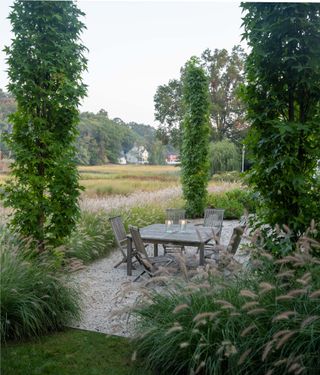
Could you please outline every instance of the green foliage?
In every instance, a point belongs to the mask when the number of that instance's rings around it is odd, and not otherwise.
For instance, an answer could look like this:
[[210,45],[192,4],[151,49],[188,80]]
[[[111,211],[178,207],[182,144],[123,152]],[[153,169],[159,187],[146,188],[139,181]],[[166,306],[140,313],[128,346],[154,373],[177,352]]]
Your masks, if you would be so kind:
[[[246,55],[240,46],[234,46],[230,53],[224,49],[211,51],[207,49],[201,54],[200,61],[201,65],[205,70],[208,80],[208,84],[210,95],[210,118],[212,126],[211,131],[211,138],[216,141],[225,138],[230,139],[237,144],[245,135],[247,127],[244,114],[244,106],[242,102],[239,98],[238,92],[244,81],[244,63]],[[182,73],[181,79],[170,80],[168,84],[159,86],[154,97],[155,109],[155,118],[159,123],[158,132],[158,136],[165,144],[171,141],[174,146],[179,150],[181,146],[182,132],[181,126],[183,118],[183,102],[182,98],[183,94],[183,69],[181,69]]]
[[8,147],[3,138],[4,135],[12,132],[12,126],[8,122],[8,116],[12,113],[16,111],[16,105],[15,101],[11,95],[4,92],[0,87],[0,152],[3,158],[12,158],[11,152]]
[[186,209],[188,217],[192,217],[201,216],[205,206],[207,194],[207,188],[209,173],[209,157],[208,159],[209,145],[208,139],[209,135],[209,96],[207,79],[203,70],[199,65],[196,58],[191,58],[185,66],[183,81],[183,92],[184,114],[182,129],[182,144],[181,163],[182,171],[181,176],[183,191],[183,195],[186,201]]
[[137,329],[138,337],[136,341],[138,353],[144,361],[146,368],[156,369],[159,374],[169,374],[173,375],[195,373],[205,375],[214,374],[218,375],[227,374],[232,375],[251,374],[262,375],[267,373],[276,375],[293,374],[303,374],[316,375],[320,367],[319,349],[320,345],[320,306],[319,302],[320,274],[319,264],[308,254],[299,252],[288,258],[282,258],[282,265],[266,259],[259,259],[260,267],[252,272],[225,280],[214,277],[210,273],[207,277],[199,275],[198,281],[191,281],[167,287],[166,293],[154,290],[146,303],[137,308],[135,312],[138,317]]
[[238,149],[235,144],[225,138],[224,140],[210,144],[210,151],[211,171],[211,175],[219,172],[234,171],[240,171],[240,154]]
[[288,225],[296,237],[305,231],[312,219],[319,221],[320,217],[319,205],[320,195],[320,186],[314,177],[317,161],[320,157],[320,140],[319,133],[320,111],[320,72],[319,67],[320,45],[320,4],[298,3],[243,3],[242,7],[245,12],[244,21],[245,31],[243,35],[251,49],[246,68],[248,84],[244,91],[244,97],[248,107],[248,117],[252,125],[247,143],[254,164],[249,176],[249,180],[255,190],[260,192],[265,208],[262,217],[265,223],[284,225]]
[[157,134],[164,144],[171,142],[178,150],[181,146],[181,138],[180,125],[183,119],[182,98],[182,82],[179,80],[173,79],[175,80],[170,80],[168,84],[159,86],[154,97],[155,109],[155,120],[159,122],[160,126],[158,127]]
[[224,219],[240,219],[243,214],[248,213],[255,213],[259,206],[259,197],[253,194],[250,190],[235,189],[226,192],[218,193],[213,193],[209,194],[207,202],[208,202],[208,206],[215,208],[220,208],[225,210],[224,215]]
[[128,375],[141,375],[139,374],[151,375],[151,372],[143,371],[138,361],[131,361],[132,353],[134,349],[132,343],[128,338],[115,336],[108,336],[102,333],[68,329],[68,330],[25,342],[14,343],[10,343],[1,348],[2,352],[1,361],[1,367],[3,374],[10,375],[42,374],[49,375]]
[[139,227],[143,227],[148,225],[165,221],[165,209],[159,205],[147,204],[126,209],[109,212],[107,215],[104,211],[96,212],[82,212],[79,222],[68,240],[65,244],[65,256],[68,258],[76,258],[81,260],[86,263],[103,256],[107,256],[115,247],[115,240],[108,218],[117,215],[121,215],[125,226],[128,231],[128,225],[135,225]]
[[131,357],[134,349],[132,344],[129,339],[123,337],[109,336],[101,333],[69,329],[64,332],[55,333],[39,339],[21,343],[11,343],[2,347],[1,366],[3,374],[10,375],[34,375],[38,374],[45,375],[127,375],[142,374],[147,375],[152,374],[142,370],[138,361],[132,362]]
[[211,177],[211,181],[224,182],[240,182],[243,180],[243,176],[239,173],[241,172],[233,171],[232,172],[228,172],[215,174]]
[[0,295],[1,299],[1,323],[0,327],[2,340],[17,339],[36,336],[60,329],[73,320],[79,318],[79,314],[78,293],[71,287],[67,285],[62,275],[58,275],[53,272],[52,266],[41,261],[31,261],[26,259],[20,249],[13,249],[11,245],[7,247],[2,241],[1,248],[1,291]]
[[79,36],[85,25],[78,19],[83,14],[73,2],[53,2],[37,1],[28,2],[16,0],[9,17],[14,35],[11,46],[4,49],[8,57],[8,73],[10,81],[8,88],[17,101],[17,111],[8,118],[13,125],[13,132],[8,138],[8,143],[15,156],[15,161],[11,166],[14,179],[5,185],[4,205],[14,208],[12,224],[23,236],[30,236],[36,240],[39,250],[43,251],[46,243],[54,245],[61,244],[63,239],[71,232],[75,224],[79,211],[77,202],[80,191],[77,172],[74,159],[75,151],[72,145],[75,139],[79,100],[85,95],[86,88],[81,79],[81,74],[86,68],[86,60],[83,55],[85,48],[79,41]]

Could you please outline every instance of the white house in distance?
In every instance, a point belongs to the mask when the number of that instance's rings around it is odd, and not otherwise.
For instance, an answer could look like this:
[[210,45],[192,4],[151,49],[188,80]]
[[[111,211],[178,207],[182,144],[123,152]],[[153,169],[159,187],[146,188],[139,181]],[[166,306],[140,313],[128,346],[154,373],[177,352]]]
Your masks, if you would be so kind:
[[136,164],[148,164],[149,154],[149,153],[144,146],[134,146],[126,155],[126,159],[127,163]]

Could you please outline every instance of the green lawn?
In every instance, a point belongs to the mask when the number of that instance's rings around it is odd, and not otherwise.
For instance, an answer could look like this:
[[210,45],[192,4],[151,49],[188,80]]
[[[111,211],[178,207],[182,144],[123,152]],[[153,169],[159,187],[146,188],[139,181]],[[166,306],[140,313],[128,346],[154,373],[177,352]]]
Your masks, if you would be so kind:
[[138,367],[137,363],[132,363],[131,358],[133,350],[130,341],[125,338],[106,335],[99,333],[70,329],[64,332],[60,332],[31,341],[20,343],[11,343],[6,345],[2,345],[1,356],[1,374],[6,375],[111,375],[142,374],[147,375],[146,371]]

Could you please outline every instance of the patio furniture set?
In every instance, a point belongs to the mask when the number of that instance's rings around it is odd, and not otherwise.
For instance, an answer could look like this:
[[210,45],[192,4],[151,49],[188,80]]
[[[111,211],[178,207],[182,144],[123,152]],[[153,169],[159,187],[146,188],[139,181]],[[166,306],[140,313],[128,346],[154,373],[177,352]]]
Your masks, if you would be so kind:
[[[124,262],[127,266],[127,275],[132,276],[133,263],[138,262],[142,267],[143,271],[134,281],[140,278],[143,274],[147,274],[152,277],[160,266],[167,266],[176,262],[175,254],[184,253],[186,246],[196,247],[199,258],[199,266],[205,265],[205,258],[209,258],[223,248],[234,255],[240,243],[244,228],[243,226],[234,227],[228,246],[223,247],[219,244],[223,225],[224,210],[220,209],[211,209],[207,208],[204,213],[204,218],[202,224],[196,224],[189,222],[185,219],[185,210],[179,209],[166,209],[166,224],[153,224],[139,229],[134,226],[129,226],[130,233],[127,235],[124,225],[120,216],[113,217],[109,219],[116,240],[117,246],[122,254],[122,260],[114,266],[117,267]],[[146,250],[147,244],[153,244],[154,256],[149,256]],[[163,255],[159,255],[158,248],[159,244],[163,246]]]

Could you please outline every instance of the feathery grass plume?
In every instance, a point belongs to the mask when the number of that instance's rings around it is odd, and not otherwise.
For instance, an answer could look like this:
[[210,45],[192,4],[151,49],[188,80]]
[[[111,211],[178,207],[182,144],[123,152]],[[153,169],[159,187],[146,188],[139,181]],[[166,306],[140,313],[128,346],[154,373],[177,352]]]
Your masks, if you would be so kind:
[[252,302],[248,302],[243,305],[242,305],[241,309],[246,310],[250,309],[257,306],[258,304],[259,306],[259,302],[255,301],[250,301]]
[[288,296],[295,297],[300,296],[306,294],[307,290],[305,289],[297,289],[293,290],[289,292],[288,291]]
[[310,316],[303,321],[302,322],[300,328],[300,330],[303,330],[304,328],[320,318],[319,316],[315,315],[314,316]]
[[250,348],[246,350],[240,357],[237,363],[238,365],[242,365],[245,361],[249,355],[252,351],[252,349]]
[[235,309],[235,307],[229,302],[225,300],[215,300],[215,302],[220,305],[221,305],[221,309]]
[[198,374],[201,370],[204,366],[205,368],[205,361],[202,361],[199,365],[195,371],[195,374]]
[[177,306],[176,306],[173,311],[173,314],[176,314],[185,309],[189,308],[189,305],[187,304],[181,304]]
[[272,336],[273,338],[273,339],[277,340],[278,338],[283,336],[291,332],[290,330],[283,330],[279,331]]
[[156,277],[152,277],[144,283],[146,284],[144,285],[148,286],[152,284],[157,284],[164,285],[170,281],[170,277],[166,276],[154,276]]
[[278,341],[276,345],[276,349],[280,349],[290,338],[296,334],[296,331],[292,331],[282,336],[280,340]]
[[197,322],[203,319],[209,318],[207,319],[212,320],[221,312],[219,311],[218,311],[213,313],[211,312],[205,312],[197,314],[193,319],[194,322]]
[[274,373],[274,369],[269,369],[266,373],[265,375],[272,375]]
[[232,312],[231,311],[230,316],[234,317],[239,316],[240,316],[242,315],[238,312]]
[[184,342],[180,343],[179,347],[183,349],[183,348],[187,348],[190,344],[189,342]]
[[177,332],[181,332],[183,329],[181,325],[174,325],[174,326],[170,328],[170,329],[166,331],[165,335],[167,336],[173,333]]
[[294,299],[294,297],[293,296],[285,295],[281,295],[279,296],[278,296],[274,299],[278,302],[283,301],[288,301]]
[[262,361],[264,362],[267,358],[271,351],[272,351],[276,340],[273,339],[266,343],[266,344],[262,354]]
[[292,316],[296,316],[297,314],[297,312],[293,311],[286,311],[284,312],[283,312],[279,314],[272,319],[272,323],[273,322],[281,320],[287,320]]
[[259,294],[262,295],[270,291],[275,289],[275,286],[267,282],[262,282],[258,284],[261,289]]
[[207,320],[205,319],[200,319],[202,320],[198,320],[195,325],[194,327],[197,327],[195,328],[206,325],[207,324]]
[[282,366],[282,365],[287,363],[288,362],[288,358],[284,358],[284,359],[279,360],[274,363],[274,367],[277,367]]
[[254,309],[247,311],[247,315],[258,315],[266,312],[268,311],[264,308],[258,308]]
[[301,367],[302,366],[298,363],[293,363],[288,369],[289,374],[291,372],[295,372],[295,371],[300,369]]
[[295,276],[295,272],[292,270],[285,270],[287,271],[280,272],[275,276],[278,278],[284,278],[293,277]]
[[315,299],[320,297],[320,289],[318,290],[317,290],[311,293],[310,296],[311,299]]
[[242,289],[240,292],[240,294],[241,296],[250,298],[254,299],[258,298],[257,294],[256,294],[253,292],[247,289]]
[[137,351],[136,350],[132,353],[131,360],[132,362],[136,361],[137,357]]
[[251,332],[256,329],[257,329],[257,326],[254,324],[252,324],[250,325],[243,330],[240,334],[241,338],[242,337],[248,336],[246,335]]

